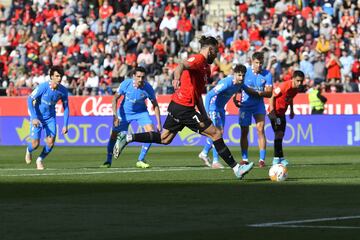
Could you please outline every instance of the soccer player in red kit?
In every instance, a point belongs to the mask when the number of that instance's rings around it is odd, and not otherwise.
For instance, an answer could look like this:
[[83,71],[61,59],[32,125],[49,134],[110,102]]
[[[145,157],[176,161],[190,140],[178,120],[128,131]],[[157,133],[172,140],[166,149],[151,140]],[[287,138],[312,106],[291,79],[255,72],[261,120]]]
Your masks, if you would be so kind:
[[286,127],[286,120],[285,113],[287,110],[288,106],[290,106],[290,119],[294,119],[293,103],[293,99],[297,94],[300,86],[301,86],[304,79],[304,73],[298,70],[293,73],[291,81],[282,82],[278,87],[274,89],[273,94],[269,101],[269,106],[268,110],[269,112],[268,116],[271,122],[272,127],[275,135],[274,146],[274,154],[273,165],[278,164],[288,165],[288,161],[284,157],[282,146],[283,138],[285,133]]
[[173,85],[176,90],[168,107],[168,115],[164,124],[162,133],[156,132],[149,132],[134,134],[119,134],[117,143],[114,148],[114,157],[117,158],[125,146],[130,142],[140,142],[164,144],[170,144],[178,132],[182,130],[185,126],[192,130],[212,139],[214,146],[218,153],[233,170],[236,177],[240,179],[253,168],[253,163],[246,165],[239,165],[234,159],[229,149],[225,144],[220,130],[214,126],[206,113],[202,98],[202,94],[205,89],[205,85],[210,75],[210,70],[209,66],[217,56],[218,52],[218,41],[213,37],[208,37],[202,36],[200,40],[201,49],[199,53],[190,56],[189,58],[178,65],[174,72],[174,78]]

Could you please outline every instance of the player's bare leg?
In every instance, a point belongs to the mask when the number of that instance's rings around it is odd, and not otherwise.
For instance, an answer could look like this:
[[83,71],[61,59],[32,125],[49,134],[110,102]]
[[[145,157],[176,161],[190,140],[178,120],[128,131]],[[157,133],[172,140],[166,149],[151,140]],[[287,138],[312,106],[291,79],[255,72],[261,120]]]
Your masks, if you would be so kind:
[[[152,144],[153,143],[144,143],[141,149],[141,151],[139,155],[138,161],[136,163],[136,167],[141,168],[150,168],[150,164],[149,164],[145,161],[145,157],[150,148]],[[152,132],[154,131],[154,127],[153,124],[148,124],[143,127],[145,132]]]
[[256,115],[255,116],[256,126],[258,138],[259,152],[259,167],[265,167],[266,148],[266,140],[264,128],[265,122],[265,115],[263,114],[258,114]]
[[39,157],[37,158],[36,162],[37,170],[44,170],[45,168],[43,161],[47,155],[51,152],[55,142],[55,137],[51,136],[48,136],[45,141],[45,145],[43,150]]
[[237,178],[241,179],[253,168],[253,164],[252,162],[246,165],[241,165],[236,162],[227,146],[226,146],[222,137],[221,131],[212,124],[200,134],[209,137],[213,140],[214,147],[215,147],[218,153],[228,165],[229,166],[233,169],[234,173]]
[[26,151],[25,160],[26,164],[31,164],[32,160],[32,152],[34,150],[36,150],[38,148],[40,141],[39,139],[32,139],[31,141],[31,145],[32,151],[30,151],[29,150],[29,145],[26,149]]
[[248,139],[249,127],[247,126],[241,126],[241,135],[240,144],[242,155],[242,160],[240,164],[242,165],[244,164],[248,164]]

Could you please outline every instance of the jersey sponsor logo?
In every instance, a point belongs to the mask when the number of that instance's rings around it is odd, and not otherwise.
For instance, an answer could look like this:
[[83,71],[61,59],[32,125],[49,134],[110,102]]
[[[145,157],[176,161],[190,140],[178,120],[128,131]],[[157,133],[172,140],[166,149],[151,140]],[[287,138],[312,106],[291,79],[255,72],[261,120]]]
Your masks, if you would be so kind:
[[187,61],[191,63],[192,62],[195,60],[195,57],[192,57],[187,60]]

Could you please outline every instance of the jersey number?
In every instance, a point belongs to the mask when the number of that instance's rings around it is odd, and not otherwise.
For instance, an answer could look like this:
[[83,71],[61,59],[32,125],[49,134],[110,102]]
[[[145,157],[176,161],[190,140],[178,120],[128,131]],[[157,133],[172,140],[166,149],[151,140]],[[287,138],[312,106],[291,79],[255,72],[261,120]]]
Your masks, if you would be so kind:
[[200,123],[200,121],[197,115],[194,115],[193,118],[194,119],[199,123]]

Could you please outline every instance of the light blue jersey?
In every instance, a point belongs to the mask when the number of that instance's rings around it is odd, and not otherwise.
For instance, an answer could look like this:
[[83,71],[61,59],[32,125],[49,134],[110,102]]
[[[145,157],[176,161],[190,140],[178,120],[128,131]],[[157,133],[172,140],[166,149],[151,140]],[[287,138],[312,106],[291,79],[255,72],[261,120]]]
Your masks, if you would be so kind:
[[[264,91],[266,85],[267,86],[272,86],[272,76],[270,72],[266,70],[262,70],[259,74],[255,74],[252,69],[251,67],[247,69],[247,70],[244,81],[244,84],[248,87],[258,91]],[[264,106],[264,104],[263,97],[259,97],[247,94],[243,89],[242,94],[241,104],[242,108],[253,108],[257,106],[262,107],[260,106]]]
[[210,91],[207,94],[205,100],[205,108],[207,112],[214,111],[220,112],[224,111],[225,106],[234,93],[238,92],[241,88],[242,84],[234,84],[233,79],[234,81],[234,76],[229,76],[219,81],[215,87]]
[[134,85],[134,80],[129,78],[124,80],[118,88],[117,93],[124,96],[124,98],[118,110],[118,114],[120,122],[119,126],[116,127],[112,130],[119,132],[127,131],[129,125],[132,121],[136,121],[140,126],[144,126],[152,123],[149,114],[147,110],[146,101],[147,98],[152,101],[156,99],[155,92],[152,87],[149,83],[145,81],[144,86],[140,88],[136,88]]
[[126,114],[134,114],[138,113],[147,112],[147,107],[145,103],[145,101],[147,98],[152,101],[156,99],[155,94],[155,93],[152,87],[149,83],[145,81],[144,86],[140,88],[137,88],[134,86],[133,79],[128,78],[123,81],[116,92],[120,95],[124,95],[125,98],[124,98],[118,111],[122,111]]
[[56,136],[56,115],[55,106],[58,101],[62,99],[64,110],[64,126],[68,126],[69,111],[68,104],[68,92],[66,88],[60,84],[58,85],[56,89],[50,89],[50,82],[44,82],[35,88],[32,93],[28,98],[28,109],[30,113],[32,119],[37,119],[41,121],[41,126],[37,128],[31,126],[31,137],[37,140],[40,136],[41,129],[44,128],[47,136]]
[[[245,92],[245,90],[242,90],[241,107],[239,111],[239,122],[240,126],[247,126],[251,125],[251,121],[253,116],[260,114],[266,115],[265,105],[262,97],[250,95]],[[262,70],[259,74],[255,74],[251,68],[248,68],[245,76],[244,85],[249,88],[259,91],[264,91],[265,86],[272,86],[272,76],[270,72],[266,70]]]
[[[225,123],[225,106],[234,93],[239,92],[243,85],[241,84],[234,84],[234,76],[229,76],[224,78],[217,83],[215,87],[208,92],[205,99],[205,108],[210,118],[215,126],[223,130]],[[208,138],[202,152],[199,156],[207,156],[209,151],[212,147],[213,144],[212,139]],[[218,154],[215,148],[213,148],[213,164],[219,163],[219,159]]]

